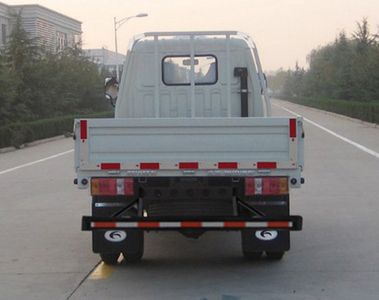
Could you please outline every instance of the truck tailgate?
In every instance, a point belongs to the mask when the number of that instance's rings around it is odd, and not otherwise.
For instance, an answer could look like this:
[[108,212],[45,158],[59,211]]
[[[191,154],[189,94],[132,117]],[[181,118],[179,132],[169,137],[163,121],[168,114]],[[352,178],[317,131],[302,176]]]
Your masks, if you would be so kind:
[[253,175],[257,173],[269,173],[273,175],[285,175],[299,178],[303,163],[302,118],[274,117],[267,118],[195,118],[181,119],[177,118],[113,119],[95,119],[75,120],[75,161],[78,179],[113,174],[121,176],[182,176],[192,174],[198,176],[240,176]]

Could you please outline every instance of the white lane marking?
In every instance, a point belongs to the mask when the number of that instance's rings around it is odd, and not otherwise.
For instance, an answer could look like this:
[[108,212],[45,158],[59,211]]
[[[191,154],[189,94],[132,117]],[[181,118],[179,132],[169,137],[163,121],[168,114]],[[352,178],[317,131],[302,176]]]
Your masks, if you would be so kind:
[[15,171],[19,169],[34,165],[49,160],[65,155],[73,152],[75,150],[73,149],[53,155],[45,158],[40,159],[35,161],[20,165],[15,167],[0,171],[0,175],[1,175]]
[[353,146],[379,159],[379,153],[362,145],[347,138],[341,135],[340,135],[333,131],[309,119],[304,117],[297,113],[280,105],[276,104],[272,104],[296,116],[303,117],[303,119],[307,122],[332,135]]

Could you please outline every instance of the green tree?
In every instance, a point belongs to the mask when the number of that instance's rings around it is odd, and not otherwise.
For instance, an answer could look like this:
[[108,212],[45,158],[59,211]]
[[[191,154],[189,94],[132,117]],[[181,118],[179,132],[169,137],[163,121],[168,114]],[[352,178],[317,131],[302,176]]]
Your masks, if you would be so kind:
[[36,44],[36,39],[29,38],[27,32],[23,29],[22,25],[22,21],[21,12],[20,13],[13,15],[15,21],[13,25],[12,30],[5,48],[5,54],[7,62],[12,70],[19,73],[23,72],[25,67],[31,65],[40,59],[40,48]]
[[311,51],[307,58],[309,65],[309,69],[305,70],[296,65],[294,70],[288,70],[282,89],[282,96],[289,98],[300,97],[305,96],[315,98],[322,98],[361,101],[379,101],[379,45],[377,40],[378,35],[374,35],[370,33],[369,26],[367,19],[363,19],[362,21],[357,23],[357,28],[349,39],[345,32],[341,32],[334,42],[328,44]]
[[10,71],[8,67],[6,66],[5,59],[4,55],[0,55],[0,92],[1,90],[0,97],[0,126],[12,121],[14,113],[14,106],[16,103],[16,96],[17,94],[14,88],[18,83],[17,79],[14,73]]
[[31,39],[23,28],[22,23],[21,12],[14,15],[15,22],[14,22],[11,33],[5,46],[4,52],[4,60],[10,74],[9,79],[14,78],[8,88],[13,89],[16,95],[10,104],[10,116],[11,121],[29,120],[37,116],[33,114],[31,108],[33,105],[32,96],[27,78],[30,73],[34,71],[34,66],[41,58],[41,53],[40,49],[36,44],[36,39]]
[[[31,120],[71,114],[86,114],[97,111],[103,111],[108,109],[103,98],[103,78],[96,65],[88,60],[83,54],[80,44],[57,53],[51,53],[36,39],[29,38],[22,26],[21,13],[15,16],[15,24],[4,51],[3,60],[4,73],[14,74],[3,79],[3,85],[8,85],[12,90],[13,97],[6,97],[10,100],[3,104],[2,115],[7,114],[7,120]],[[12,77],[12,83],[8,82]]]
[[267,80],[269,85],[269,87],[274,93],[274,95],[279,95],[282,93],[285,83],[287,76],[287,72],[281,68],[279,70],[274,73],[270,74],[267,76]]
[[358,47],[359,50],[362,51],[367,50],[368,47],[373,45],[376,44],[376,36],[371,34],[370,32],[369,25],[367,19],[368,18],[363,18],[361,22],[356,23],[357,27],[356,31],[352,35],[354,40],[357,41]]

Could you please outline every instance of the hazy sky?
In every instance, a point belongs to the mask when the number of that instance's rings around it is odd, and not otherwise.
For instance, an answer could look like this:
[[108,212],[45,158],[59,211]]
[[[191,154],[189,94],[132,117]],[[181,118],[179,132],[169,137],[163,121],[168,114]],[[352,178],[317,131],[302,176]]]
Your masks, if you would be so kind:
[[333,40],[341,30],[345,30],[349,35],[355,28],[355,22],[367,16],[373,33],[377,33],[379,22],[379,0],[232,0],[228,1],[218,0],[81,0],[1,0],[8,4],[39,4],[68,15],[83,22],[82,27],[84,48],[94,48],[105,47],[114,51],[113,16],[120,18],[144,12],[148,13],[150,17],[132,19],[120,28],[118,37],[119,45],[119,52],[126,52],[128,40],[133,34],[149,31],[202,30],[236,30],[243,31],[252,36],[258,47],[264,69],[269,70],[274,70],[280,67],[293,67],[296,61],[305,67],[306,63],[306,56],[310,50]]

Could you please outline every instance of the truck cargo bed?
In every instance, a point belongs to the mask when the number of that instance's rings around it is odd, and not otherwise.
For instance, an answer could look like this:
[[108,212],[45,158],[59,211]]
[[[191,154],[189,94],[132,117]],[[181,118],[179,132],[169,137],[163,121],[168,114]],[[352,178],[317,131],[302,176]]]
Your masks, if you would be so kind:
[[190,119],[168,118],[155,119],[151,118],[139,119],[130,118],[126,119],[88,119],[75,121],[76,151],[75,161],[79,179],[112,174],[123,176],[183,176],[187,175],[206,176],[244,176],[265,172],[274,175],[286,175],[298,178],[303,164],[303,143],[300,137],[302,133],[302,118],[292,119],[285,117],[270,117],[268,118],[194,118]]

